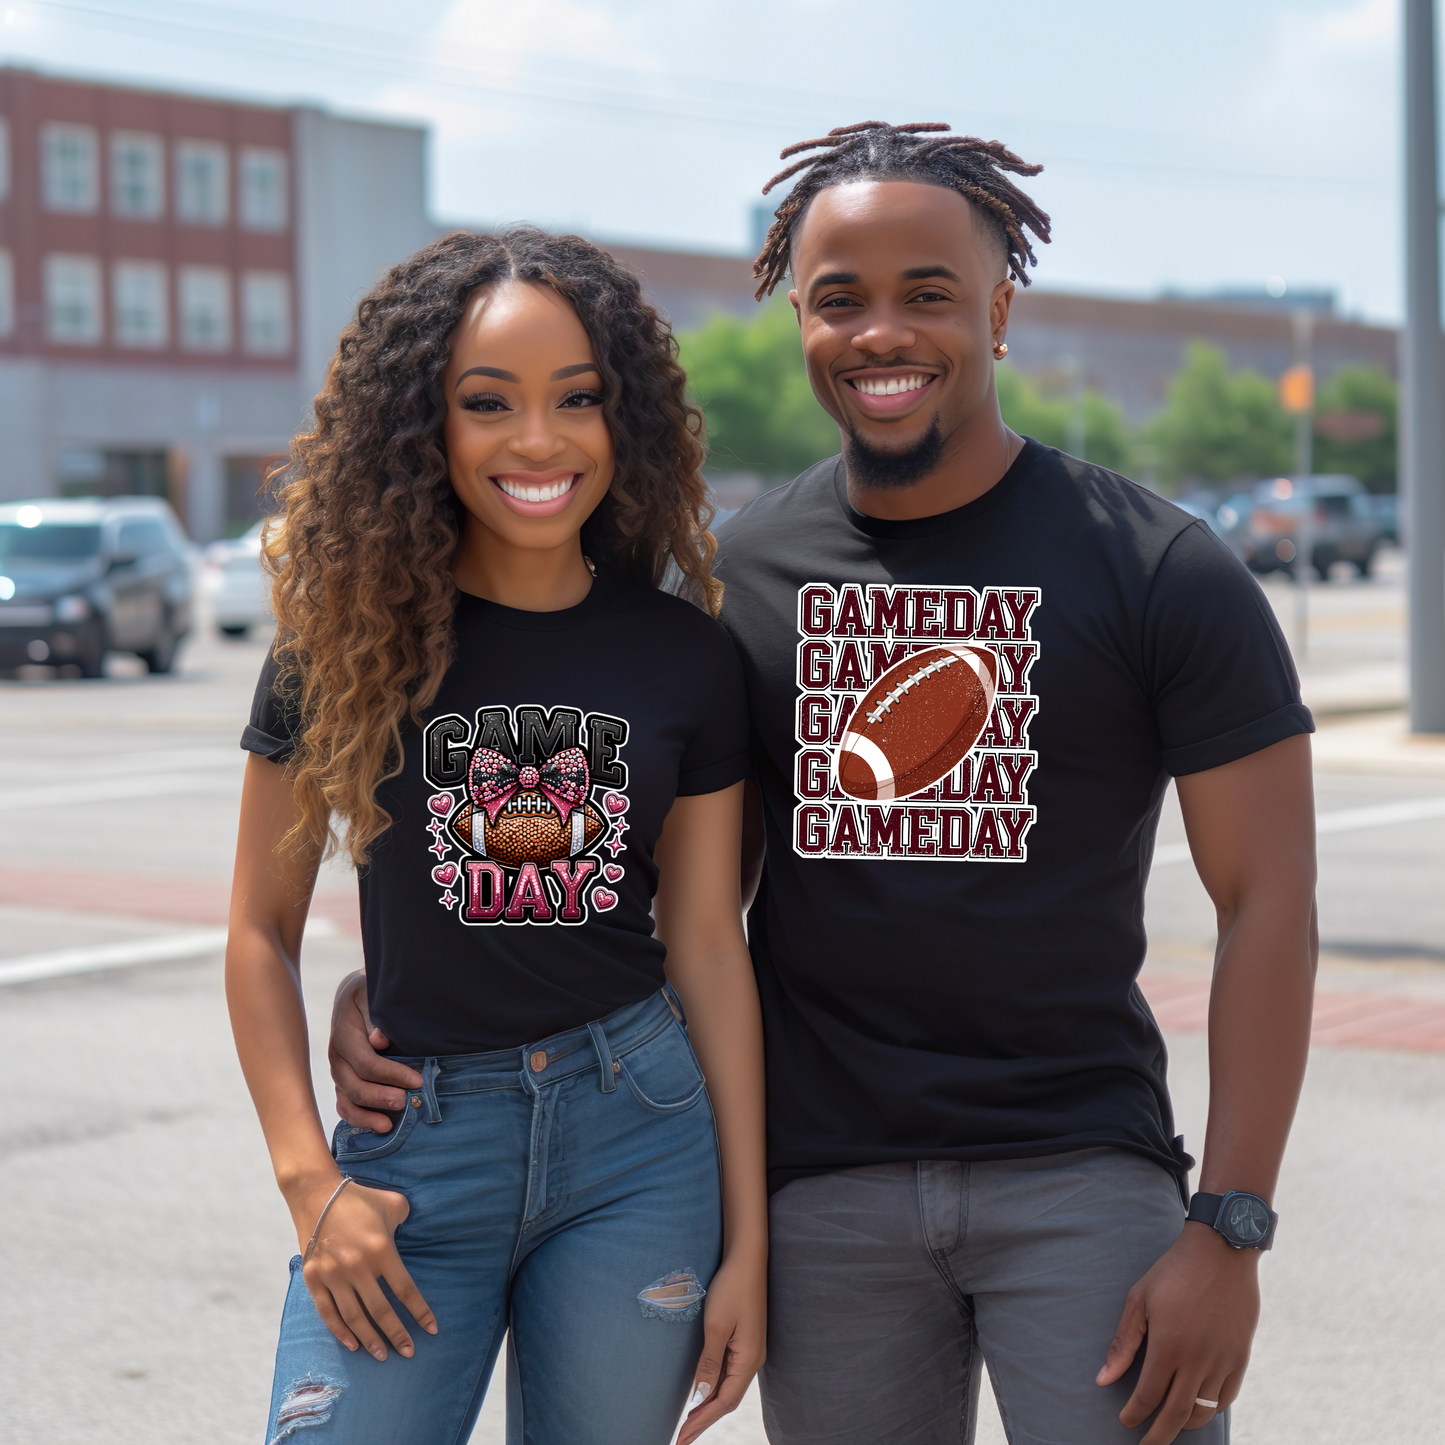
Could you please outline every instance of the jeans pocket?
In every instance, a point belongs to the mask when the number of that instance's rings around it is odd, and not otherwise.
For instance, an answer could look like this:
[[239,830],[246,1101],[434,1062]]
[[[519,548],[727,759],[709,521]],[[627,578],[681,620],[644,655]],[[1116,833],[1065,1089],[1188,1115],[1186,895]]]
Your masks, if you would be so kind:
[[645,1107],[658,1113],[679,1113],[695,1105],[705,1094],[705,1082],[691,1045],[679,1024],[671,1020],[659,1035],[619,1058],[620,1072],[633,1096]]
[[339,1121],[333,1136],[333,1156],[343,1172],[347,1172],[350,1165],[362,1163],[388,1156],[400,1149],[416,1125],[419,1108],[407,1107],[401,1111],[390,1132],[383,1134]]

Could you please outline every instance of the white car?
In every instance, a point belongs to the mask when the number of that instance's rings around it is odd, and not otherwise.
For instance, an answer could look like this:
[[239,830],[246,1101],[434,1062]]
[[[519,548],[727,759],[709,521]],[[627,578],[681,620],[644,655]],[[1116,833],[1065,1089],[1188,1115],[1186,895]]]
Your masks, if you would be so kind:
[[252,627],[272,622],[269,599],[269,580],[263,572],[260,561],[262,522],[258,522],[242,536],[230,542],[214,544],[207,552],[213,617],[217,627],[226,637],[245,638]]

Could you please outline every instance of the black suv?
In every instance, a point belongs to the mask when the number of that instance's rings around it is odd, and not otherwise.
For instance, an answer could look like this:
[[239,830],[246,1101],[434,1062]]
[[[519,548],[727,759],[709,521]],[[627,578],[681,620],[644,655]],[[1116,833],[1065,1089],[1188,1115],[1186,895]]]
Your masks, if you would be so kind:
[[115,649],[137,652],[152,672],[170,672],[179,643],[191,629],[193,580],[186,538],[169,504],[155,497],[125,497],[109,499],[44,499],[0,505],[0,670],[32,663],[77,666],[83,677],[101,677],[106,652]]

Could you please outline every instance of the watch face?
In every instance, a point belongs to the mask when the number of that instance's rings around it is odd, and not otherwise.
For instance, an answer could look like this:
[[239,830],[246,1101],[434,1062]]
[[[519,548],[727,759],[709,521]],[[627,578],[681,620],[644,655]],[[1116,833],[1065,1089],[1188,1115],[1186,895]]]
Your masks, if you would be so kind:
[[1263,1202],[1256,1197],[1242,1194],[1233,1197],[1228,1201],[1223,1218],[1220,1222],[1226,1234],[1245,1245],[1255,1245],[1266,1239],[1270,1226],[1269,1211]]

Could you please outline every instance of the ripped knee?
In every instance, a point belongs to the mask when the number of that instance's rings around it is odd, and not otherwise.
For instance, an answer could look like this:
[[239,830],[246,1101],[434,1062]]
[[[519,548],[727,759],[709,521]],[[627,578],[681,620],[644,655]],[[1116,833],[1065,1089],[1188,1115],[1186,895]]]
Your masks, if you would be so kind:
[[342,1386],[323,1379],[317,1379],[308,1373],[306,1377],[291,1384],[285,1392],[276,1416],[275,1429],[267,1445],[278,1445],[289,1438],[298,1430],[324,1424],[329,1420],[342,1391]]
[[640,1291],[637,1297],[641,1312],[645,1317],[686,1322],[699,1318],[706,1291],[693,1270],[685,1269],[667,1274]]

